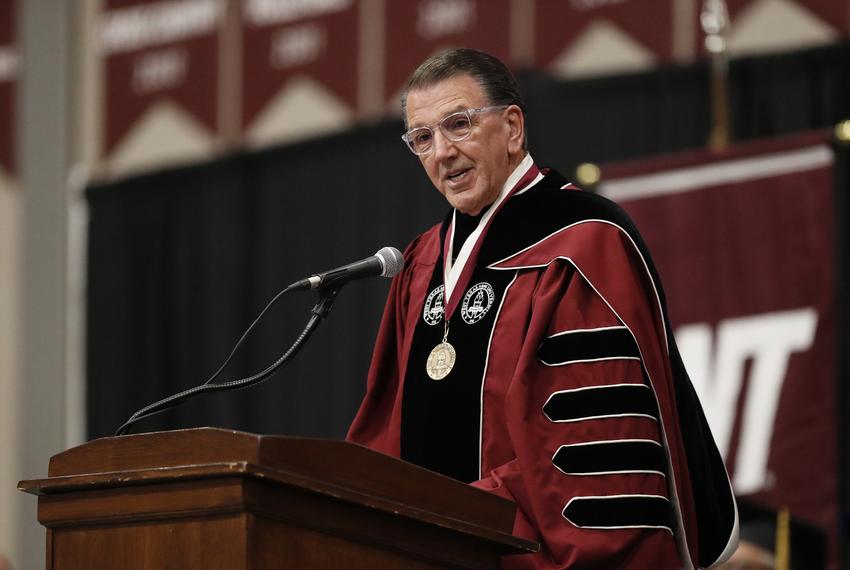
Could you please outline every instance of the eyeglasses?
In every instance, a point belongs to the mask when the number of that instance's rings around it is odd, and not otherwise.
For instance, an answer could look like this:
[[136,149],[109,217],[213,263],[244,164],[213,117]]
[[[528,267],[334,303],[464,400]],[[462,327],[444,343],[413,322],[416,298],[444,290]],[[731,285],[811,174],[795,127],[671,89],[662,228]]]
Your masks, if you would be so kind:
[[[472,117],[478,114],[503,110],[510,105],[499,105],[465,110],[447,115],[436,125],[447,139],[453,142],[459,142],[469,137],[472,132]],[[417,155],[427,154],[433,149],[434,126],[425,126],[412,129],[405,133],[401,137],[411,151]]]

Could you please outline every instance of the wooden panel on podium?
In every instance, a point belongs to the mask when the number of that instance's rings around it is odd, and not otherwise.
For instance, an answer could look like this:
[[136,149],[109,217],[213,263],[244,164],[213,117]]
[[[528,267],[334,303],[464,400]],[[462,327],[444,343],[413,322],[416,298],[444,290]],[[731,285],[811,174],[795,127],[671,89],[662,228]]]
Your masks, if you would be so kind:
[[410,464],[343,441],[267,436],[210,428],[99,439],[51,457],[47,479],[21,481],[19,489],[38,495],[38,519],[47,529],[47,570],[119,568],[123,570],[160,569],[387,569],[498,569],[501,555],[533,552],[537,545],[511,535],[515,507],[511,502]]

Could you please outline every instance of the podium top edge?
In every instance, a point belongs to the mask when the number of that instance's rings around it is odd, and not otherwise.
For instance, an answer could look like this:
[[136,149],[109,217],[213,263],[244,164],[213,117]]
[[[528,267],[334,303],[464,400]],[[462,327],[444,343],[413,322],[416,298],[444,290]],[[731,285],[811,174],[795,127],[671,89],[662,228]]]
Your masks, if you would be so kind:
[[513,526],[515,506],[511,501],[418,466],[347,441],[327,439],[255,434],[220,428],[196,428],[101,438],[54,455],[50,461],[47,478],[21,482],[21,489],[33,494],[75,492],[65,485],[72,480],[111,481],[110,474],[153,472],[189,473],[199,466],[246,465],[256,469],[285,474],[290,478],[313,482],[323,487],[347,489],[363,496],[381,497],[388,501],[409,506],[510,534]]

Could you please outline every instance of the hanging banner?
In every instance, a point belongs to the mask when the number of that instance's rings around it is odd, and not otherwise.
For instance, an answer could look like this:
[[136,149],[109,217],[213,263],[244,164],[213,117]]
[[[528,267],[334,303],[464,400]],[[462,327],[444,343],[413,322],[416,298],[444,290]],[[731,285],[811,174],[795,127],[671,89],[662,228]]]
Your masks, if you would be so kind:
[[16,21],[15,0],[8,0],[0,3],[0,169],[4,170],[10,176],[14,174],[15,168],[15,95],[19,64],[19,57],[17,49],[14,25]]
[[242,126],[247,130],[276,129],[256,124],[256,120],[278,121],[283,132],[296,121],[307,119],[306,113],[343,118],[354,111],[357,104],[360,48],[359,43],[359,0],[320,0],[312,2],[294,2],[290,0],[243,0],[242,5]]
[[[846,0],[789,0],[770,2],[762,0],[725,0],[729,16],[728,46],[732,55],[793,50],[813,46],[831,44],[843,37],[850,35],[850,3]],[[698,53],[705,54],[702,29],[697,12],[693,22],[697,32]]]
[[725,458],[736,494],[752,496],[777,508],[787,506],[794,516],[809,520],[834,534],[837,502],[835,329],[833,152],[821,133],[782,140],[747,144],[722,153],[700,152],[644,162],[604,167],[600,192],[620,203],[634,219],[646,241],[664,283],[670,318],[681,353],[701,400],[718,446]]
[[674,2],[679,0],[536,0],[534,5],[535,17],[535,64],[561,77],[644,69],[673,58]]
[[[731,21],[733,25],[742,18],[749,19],[761,14],[765,16],[798,18],[800,25],[826,25],[845,34],[850,30],[850,4],[845,0],[789,0],[783,3],[767,3],[757,0],[725,0],[727,5]],[[783,32],[789,33],[790,29]]]
[[385,97],[391,109],[398,109],[398,99],[410,75],[427,57],[444,49],[454,47],[469,47],[487,52],[507,62],[509,58],[510,2],[506,0],[420,0],[400,2],[396,1],[386,3],[385,34],[386,41],[385,74]]
[[104,0],[104,7],[99,19],[99,51],[102,58],[104,101],[104,153],[108,156],[149,110],[162,103],[173,106],[213,134],[217,128],[219,56],[219,29],[225,6],[225,0]]

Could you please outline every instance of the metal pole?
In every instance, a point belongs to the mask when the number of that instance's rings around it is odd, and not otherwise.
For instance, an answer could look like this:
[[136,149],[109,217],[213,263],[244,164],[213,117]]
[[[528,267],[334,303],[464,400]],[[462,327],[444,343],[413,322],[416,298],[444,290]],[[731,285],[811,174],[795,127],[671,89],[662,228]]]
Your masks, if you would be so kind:
[[850,352],[847,347],[850,336],[850,303],[846,294],[850,280],[850,217],[850,121],[844,121],[836,126],[833,146],[835,153],[834,186],[835,238],[835,264],[836,340],[836,398],[838,447],[837,451],[838,485],[838,535],[840,568],[850,569],[850,479],[850,418],[846,412],[850,407]]
[[728,46],[727,37],[729,25],[729,16],[725,0],[704,0],[700,17],[701,26],[705,34],[705,47],[711,58],[711,84],[712,128],[709,136],[708,145],[713,150],[721,150],[727,146],[731,138],[729,124],[729,109],[727,81],[729,64],[728,59]]

